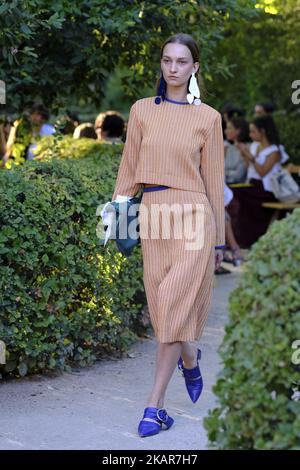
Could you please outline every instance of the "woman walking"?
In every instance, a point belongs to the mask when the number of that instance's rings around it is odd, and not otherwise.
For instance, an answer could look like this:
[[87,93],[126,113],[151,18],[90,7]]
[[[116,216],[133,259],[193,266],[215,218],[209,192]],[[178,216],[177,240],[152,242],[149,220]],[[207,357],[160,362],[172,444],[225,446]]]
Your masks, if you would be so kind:
[[[141,244],[144,269],[144,282],[151,320],[157,341],[156,373],[153,387],[138,430],[141,437],[155,435],[164,427],[168,428],[174,423],[164,407],[165,392],[177,364],[182,371],[188,393],[193,402],[197,401],[201,393],[203,384],[199,367],[200,351],[191,343],[200,338],[207,318],[211,300],[214,271],[222,262],[222,248],[225,242],[224,227],[224,149],[220,114],[208,105],[201,103],[197,76],[199,72],[199,50],[191,35],[177,34],[166,41],[161,48],[161,77],[158,88],[158,96],[138,100],[131,108],[125,145],[112,200],[116,199],[118,195],[135,196],[143,187],[143,193],[139,217]],[[196,224],[196,230],[191,229],[179,234],[183,216],[185,224]],[[168,218],[170,231],[166,238],[164,233],[166,220]]]

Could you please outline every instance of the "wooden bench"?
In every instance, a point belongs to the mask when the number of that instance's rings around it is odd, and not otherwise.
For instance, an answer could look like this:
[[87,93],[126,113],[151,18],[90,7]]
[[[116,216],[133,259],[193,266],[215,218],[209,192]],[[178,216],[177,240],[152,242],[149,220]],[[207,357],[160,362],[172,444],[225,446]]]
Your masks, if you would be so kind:
[[[279,202],[268,202],[262,203],[263,207],[275,210],[275,211],[270,222],[270,224],[276,220],[280,219],[282,214],[282,216],[284,216],[286,212],[290,211],[296,208],[300,208],[300,201],[295,203],[282,202],[278,201]],[[290,164],[285,167],[291,174],[296,174],[300,175],[300,166],[292,164]]]
[[293,203],[275,202],[267,202],[262,204],[263,207],[279,210],[292,210],[295,208],[300,208],[300,202],[298,203]]
[[227,185],[231,188],[238,188],[250,187],[254,186],[250,183],[230,183]]
[[291,174],[298,174],[300,177],[300,165],[296,165],[291,163],[285,167]]

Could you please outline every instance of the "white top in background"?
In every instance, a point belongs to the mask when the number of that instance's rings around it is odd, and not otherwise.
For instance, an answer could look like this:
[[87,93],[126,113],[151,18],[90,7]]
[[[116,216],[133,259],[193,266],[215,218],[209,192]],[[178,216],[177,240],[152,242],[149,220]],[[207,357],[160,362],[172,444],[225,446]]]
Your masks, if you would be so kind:
[[247,175],[248,180],[252,178],[262,180],[263,186],[265,190],[272,192],[272,187],[270,183],[270,176],[277,172],[281,169],[281,165],[283,158],[281,150],[277,145],[273,144],[256,153],[258,149],[258,143],[254,141],[251,145],[250,150],[251,154],[255,157],[256,162],[260,165],[264,165],[268,156],[275,152],[280,151],[281,156],[281,160],[275,164],[267,174],[262,178],[251,163],[250,163],[248,168]]

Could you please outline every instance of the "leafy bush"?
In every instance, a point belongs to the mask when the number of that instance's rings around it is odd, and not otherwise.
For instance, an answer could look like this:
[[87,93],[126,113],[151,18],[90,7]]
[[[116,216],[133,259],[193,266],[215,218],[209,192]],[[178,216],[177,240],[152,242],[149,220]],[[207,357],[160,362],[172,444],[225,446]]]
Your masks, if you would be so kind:
[[283,143],[290,157],[288,163],[292,163],[300,165],[300,135],[299,131],[300,125],[300,114],[292,113],[284,115],[275,114],[275,120],[279,130],[281,143]]
[[[145,301],[142,279],[142,266],[140,249],[136,248],[134,256],[126,259],[117,251],[113,242],[103,247],[96,235],[96,207],[111,197],[122,146],[97,144],[86,142],[86,156],[90,147],[90,155],[85,158],[56,159],[40,162],[29,162],[10,171],[0,171],[0,339],[6,343],[7,353],[7,363],[0,371],[24,375],[29,371],[67,367],[71,360],[82,365],[90,364],[100,352],[124,349],[141,329],[139,312]],[[83,155],[82,141],[78,141],[77,153]]]
[[92,157],[96,160],[102,156],[103,160],[102,163],[105,163],[107,172],[110,168],[115,172],[118,167],[120,154],[124,144],[112,144],[98,141],[93,139],[85,138],[75,139],[71,136],[64,136],[57,134],[55,134],[50,136],[44,137],[39,141],[36,151],[39,159],[60,158],[79,158]]
[[252,248],[245,272],[238,286],[230,295],[230,316],[221,350],[224,367],[213,390],[219,399],[219,406],[210,412],[204,423],[211,443],[219,449],[300,449],[300,402],[292,399],[294,383],[299,383],[300,374],[299,365],[293,364],[292,357],[294,351],[292,345],[295,340],[300,339],[300,286],[299,277],[300,255],[300,209],[295,209],[292,215],[281,221],[273,224],[268,231]]

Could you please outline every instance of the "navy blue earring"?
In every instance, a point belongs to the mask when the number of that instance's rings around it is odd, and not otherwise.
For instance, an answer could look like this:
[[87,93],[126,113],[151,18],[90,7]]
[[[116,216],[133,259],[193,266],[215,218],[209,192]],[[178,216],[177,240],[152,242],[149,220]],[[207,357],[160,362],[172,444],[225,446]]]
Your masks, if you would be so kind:
[[161,76],[157,92],[158,96],[155,99],[155,104],[160,104],[162,100],[163,101],[165,100],[166,92],[166,82],[162,74]]

